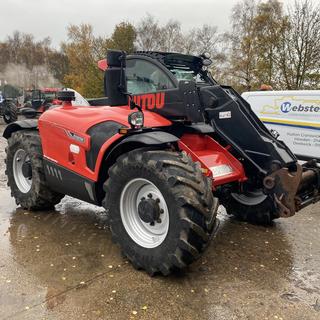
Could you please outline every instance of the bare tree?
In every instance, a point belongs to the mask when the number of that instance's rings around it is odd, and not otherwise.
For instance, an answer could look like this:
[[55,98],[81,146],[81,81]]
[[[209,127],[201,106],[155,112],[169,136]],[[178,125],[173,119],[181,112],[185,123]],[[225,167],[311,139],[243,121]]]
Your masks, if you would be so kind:
[[258,87],[263,83],[272,84],[275,88],[284,89],[292,89],[317,88],[320,84],[320,5],[315,6],[311,0],[304,0],[296,1],[293,7],[289,7],[287,11],[283,10],[282,4],[279,0],[255,1],[243,0],[234,7],[232,14],[232,32],[228,36],[231,46],[229,57],[229,74],[239,82],[238,89],[243,90],[250,90]]
[[275,59],[279,45],[282,33],[288,26],[288,18],[283,9],[283,4],[278,0],[269,0],[259,4],[257,10],[257,14],[255,18],[255,24],[254,28],[255,38],[255,49],[257,57],[256,76],[258,82],[272,85],[274,87],[278,87],[281,76],[279,69],[275,62]]
[[192,54],[196,52],[197,50],[197,31],[199,31],[195,28],[193,28],[187,33],[182,36],[181,51],[187,54]]
[[235,5],[232,11],[232,32],[227,35],[227,39],[231,42],[230,62],[230,68],[229,72],[235,77],[237,78],[244,90],[251,90],[251,89],[255,82],[255,72],[257,64],[257,57],[255,49],[255,18],[257,14],[257,9],[258,3],[254,0],[245,0]]
[[41,40],[36,40],[32,34],[27,34],[17,31],[15,31],[12,35],[8,36],[6,40],[0,43],[0,64],[1,68],[0,75],[0,79],[5,80],[12,85],[30,87],[40,85],[48,86],[57,85],[61,85],[67,65],[67,61],[65,55],[61,52],[52,48],[51,45],[51,41],[48,37]]
[[137,26],[136,27],[137,38],[136,39],[136,46],[137,46],[139,50],[143,50],[147,51],[152,50],[158,50],[159,48],[159,41],[161,34],[161,29],[158,24],[154,17],[149,14],[147,14],[147,16],[141,19]]
[[205,24],[197,30],[196,34],[196,38],[197,48],[198,53],[202,53],[206,52],[210,53],[214,56],[216,54],[218,50],[218,46],[221,39],[220,35],[218,34],[218,30],[216,26],[212,26]]
[[181,30],[181,23],[177,21],[173,20],[170,20],[167,24],[160,28],[160,30],[159,49],[162,51],[166,51],[170,52],[175,51],[181,51],[182,43],[183,39],[182,41],[183,36]]
[[218,45],[221,39],[216,26],[206,25],[206,24],[201,27],[192,29],[189,32],[183,33],[181,29],[181,22],[174,20],[169,20],[166,24],[161,26],[155,19],[154,17],[148,14],[147,16],[140,21],[136,27],[137,37],[137,47],[141,50],[155,50],[173,52],[179,52],[191,54],[199,54],[204,52],[208,52],[215,56],[218,52]]
[[278,51],[275,59],[281,72],[283,85],[289,89],[298,89],[319,87],[320,83],[320,5],[316,6],[310,0],[296,1],[294,6],[288,9],[288,27],[282,32],[280,41],[278,47]]

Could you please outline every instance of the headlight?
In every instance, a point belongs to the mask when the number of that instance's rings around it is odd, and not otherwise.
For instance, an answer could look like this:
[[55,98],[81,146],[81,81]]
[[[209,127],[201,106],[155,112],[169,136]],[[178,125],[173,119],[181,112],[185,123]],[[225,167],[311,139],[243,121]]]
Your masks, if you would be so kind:
[[134,112],[129,115],[128,117],[128,121],[132,128],[138,129],[143,127],[144,123],[144,116],[142,112],[138,111],[139,112]]
[[229,174],[233,172],[233,169],[228,165],[220,165],[216,166],[210,167],[211,172],[212,170],[213,178],[224,176]]

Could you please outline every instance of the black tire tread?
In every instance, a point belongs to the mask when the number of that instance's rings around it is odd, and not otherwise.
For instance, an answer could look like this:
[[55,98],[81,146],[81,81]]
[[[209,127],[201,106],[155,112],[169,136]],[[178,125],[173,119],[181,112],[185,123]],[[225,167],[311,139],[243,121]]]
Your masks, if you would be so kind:
[[149,274],[160,273],[167,275],[176,269],[184,268],[188,264],[197,259],[207,246],[215,230],[215,224],[218,205],[218,200],[213,197],[211,186],[211,180],[203,175],[199,164],[193,162],[191,158],[184,152],[179,152],[164,150],[144,150],[138,149],[122,155],[118,158],[116,162],[109,170],[109,177],[103,186],[107,194],[103,204],[108,211],[108,191],[112,186],[114,182],[128,164],[138,166],[143,166],[155,171],[170,185],[171,191],[175,196],[180,207],[179,217],[181,224],[181,228],[180,237],[175,252],[168,253],[168,257],[155,266],[151,269],[136,259],[135,255],[131,254],[122,239],[120,235],[116,234],[112,225],[112,214],[110,211],[110,224],[114,239],[122,248],[124,255],[132,262],[135,267],[145,269]]
[[11,103],[13,102],[8,102],[5,108],[5,109],[9,110],[10,116],[10,120],[6,119],[5,114],[3,116],[4,121],[8,124],[12,122],[13,122],[17,121],[18,117],[18,109],[16,105],[17,104]]
[[274,213],[272,201],[268,198],[261,203],[257,205],[253,205],[251,206],[242,204],[235,199],[231,196],[227,201],[222,201],[222,205],[226,208],[226,210],[229,215],[233,215],[236,219],[253,224],[260,225],[271,225],[273,220],[280,218]]
[[[38,132],[34,130],[23,130],[14,132],[8,140],[8,146],[6,149],[7,156],[5,161],[6,163],[6,169],[5,173],[8,179],[8,185],[11,189],[12,196],[15,198],[17,205],[19,205],[25,209],[30,210],[40,210],[51,209],[52,207],[60,202],[64,195],[58,193],[51,190],[47,185],[43,165],[42,149],[40,137]],[[24,146],[26,150],[31,158],[32,166],[32,171],[37,171],[37,175],[33,179],[37,180],[32,182],[36,186],[30,190],[27,200],[25,197],[21,197],[21,193],[15,185],[13,173],[11,168],[8,164],[6,159],[14,157],[11,153],[13,147],[18,144]]]

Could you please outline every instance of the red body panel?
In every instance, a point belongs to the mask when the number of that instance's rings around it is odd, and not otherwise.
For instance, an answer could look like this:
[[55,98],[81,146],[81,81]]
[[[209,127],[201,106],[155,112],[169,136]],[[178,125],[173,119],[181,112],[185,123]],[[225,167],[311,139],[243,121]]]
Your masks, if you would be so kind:
[[63,102],[62,101],[58,99],[54,99],[52,102],[53,105],[61,105]]
[[[118,122],[125,127],[130,127],[127,120],[129,114],[134,112],[127,107],[78,107],[72,106],[66,105],[48,111],[42,114],[39,120],[39,129],[42,142],[44,156],[50,160],[93,181],[97,181],[100,166],[105,150],[115,141],[123,136],[118,133],[105,142],[101,149],[97,159],[95,172],[87,167],[85,151],[90,149],[90,137],[87,133],[88,129],[101,122],[110,121]],[[171,122],[155,113],[144,111],[144,121],[145,127],[154,127],[170,126]],[[69,151],[72,144],[80,148],[78,153]],[[74,134],[78,139],[76,140],[70,136],[70,133]]]
[[39,91],[48,92],[58,92],[62,89],[60,88],[42,88],[38,90],[41,90]]
[[[96,163],[95,170],[88,169],[86,159],[86,151],[90,150],[91,143],[90,137],[87,133],[90,128],[95,125],[107,121],[114,121],[126,127],[130,127],[127,120],[129,114],[134,112],[127,107],[76,107],[66,103],[62,106],[48,111],[42,114],[38,123],[42,144],[44,157],[56,163],[61,166],[93,181],[97,181],[101,164],[105,153],[112,144],[124,135],[116,134],[109,138],[101,147]],[[191,156],[194,161],[199,161],[206,175],[213,177],[213,187],[223,184],[235,181],[245,181],[246,177],[242,164],[228,152],[228,150],[222,146],[209,136],[198,134],[184,134],[178,144],[180,149],[185,151]],[[157,127],[170,126],[172,123],[158,114],[146,110],[144,113],[145,127]],[[214,166],[227,165],[232,168],[232,173],[221,176],[214,177]]]
[[193,134],[184,134],[179,142],[179,147],[190,155],[194,161],[198,161],[201,165],[204,170],[205,174],[212,177],[214,173],[212,168],[216,166],[223,165],[228,165],[232,168],[233,172],[222,176],[215,177],[213,180],[213,187],[235,181],[244,181],[247,179],[245,175],[244,169],[241,163],[234,157],[229,153],[227,149],[223,147],[217,142],[209,136],[205,135]]

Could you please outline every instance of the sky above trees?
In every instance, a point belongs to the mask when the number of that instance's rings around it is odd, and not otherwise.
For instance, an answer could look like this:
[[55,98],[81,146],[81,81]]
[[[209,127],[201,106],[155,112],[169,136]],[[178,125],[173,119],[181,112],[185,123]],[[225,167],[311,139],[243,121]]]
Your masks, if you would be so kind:
[[[152,14],[161,24],[165,24],[168,20],[173,19],[180,21],[184,31],[207,24],[217,26],[219,31],[228,31],[231,29],[230,20],[230,16],[232,8],[237,2],[237,0],[137,0],[124,0],[120,1],[102,0],[66,0],[62,1],[58,0],[1,0],[0,17],[0,42],[8,35],[12,34],[13,31],[18,30],[33,34],[36,39],[42,39],[49,36],[52,40],[54,46],[59,47],[60,43],[66,40],[66,27],[71,24],[77,24],[86,23],[92,25],[97,36],[110,36],[115,25],[123,21],[127,21],[135,25],[146,13]],[[293,4],[295,0],[283,0],[284,5]]]
[[65,41],[54,47],[48,37],[38,39],[24,29],[13,32],[3,40],[0,39],[0,81],[9,83],[18,87],[49,86],[55,83],[75,89],[87,97],[103,96],[103,74],[97,67],[97,61],[104,58],[108,49],[120,49],[130,53],[137,50],[176,52],[198,55],[209,51],[213,61],[210,71],[219,83],[231,85],[241,92],[251,90],[258,90],[262,84],[271,85],[275,90],[320,89],[320,5],[318,1],[306,0],[299,0],[289,9],[278,0],[240,0],[230,10],[230,28],[226,33],[213,24],[204,24],[185,30],[180,20],[167,19],[163,24],[154,16],[146,14],[134,24],[125,20],[113,26],[112,32],[107,36],[98,35],[92,23],[69,24],[65,31]]

